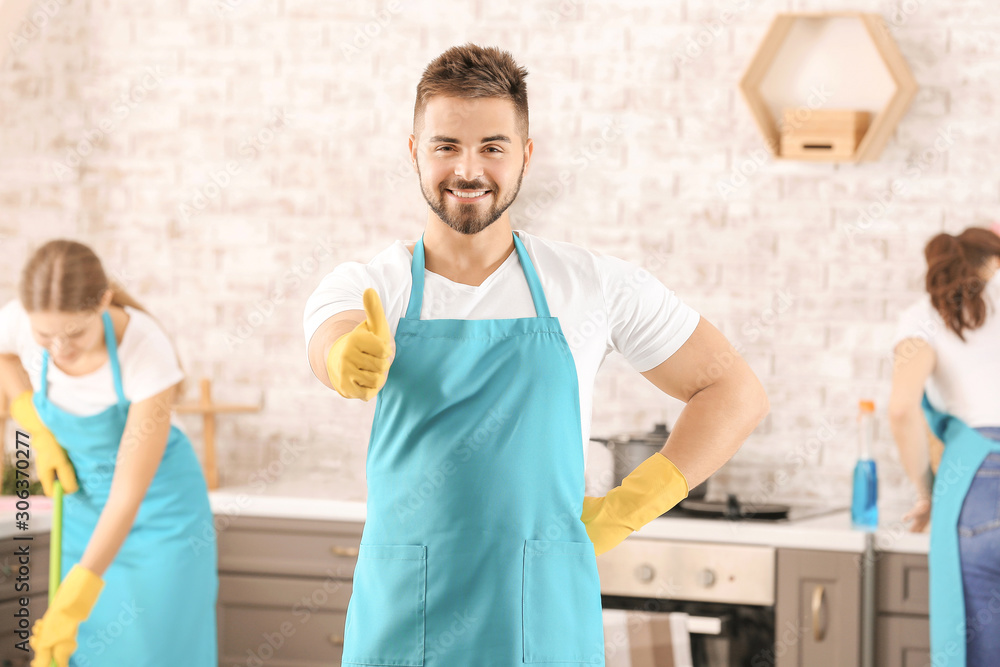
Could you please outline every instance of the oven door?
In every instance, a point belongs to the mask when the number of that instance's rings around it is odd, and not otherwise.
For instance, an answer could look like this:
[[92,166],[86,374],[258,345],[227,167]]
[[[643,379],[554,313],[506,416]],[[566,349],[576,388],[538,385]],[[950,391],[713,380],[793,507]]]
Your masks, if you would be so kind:
[[605,645],[606,667],[774,667],[774,608],[748,605],[737,605],[603,595],[602,602],[605,612]]
[[[650,645],[650,651],[623,667],[684,667],[685,663],[698,667],[765,667],[774,663],[775,548],[767,546],[706,543],[637,538],[633,536],[597,558],[603,603],[606,610],[621,610],[627,612],[629,632],[618,631],[609,641],[608,621],[621,625],[624,621],[623,614],[605,614],[605,647],[609,658],[617,644],[639,645]],[[690,643],[690,659],[684,652],[685,641]],[[660,650],[664,642],[678,650]]]

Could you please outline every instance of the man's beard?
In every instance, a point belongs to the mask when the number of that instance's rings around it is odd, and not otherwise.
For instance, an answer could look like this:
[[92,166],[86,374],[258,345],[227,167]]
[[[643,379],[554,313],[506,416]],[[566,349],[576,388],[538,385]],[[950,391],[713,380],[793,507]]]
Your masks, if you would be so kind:
[[[510,206],[516,198],[519,191],[524,172],[523,165],[515,187],[509,195],[500,200],[496,188],[490,188],[489,196],[492,200],[492,204],[486,211],[479,211],[479,203],[471,204],[464,204],[456,201],[453,205],[445,200],[450,196],[443,189],[435,202],[424,188],[421,177],[420,182],[421,191],[428,205],[440,219],[452,229],[462,234],[473,235],[482,231],[495,222]],[[418,165],[418,177],[421,172]]]

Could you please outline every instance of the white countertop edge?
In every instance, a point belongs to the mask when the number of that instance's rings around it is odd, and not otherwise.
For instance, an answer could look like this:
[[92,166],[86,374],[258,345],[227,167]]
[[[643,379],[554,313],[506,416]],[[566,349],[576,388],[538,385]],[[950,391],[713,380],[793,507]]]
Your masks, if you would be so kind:
[[643,527],[629,538],[652,539],[666,539],[714,543],[770,546],[774,547],[862,553],[865,545],[864,532],[825,525],[810,527],[807,522],[798,523],[794,522],[769,523],[757,522],[735,522],[682,518],[658,518]]
[[[654,520],[632,535],[629,539],[665,539],[695,541],[712,543],[760,545],[773,547],[861,553],[865,550],[865,530],[851,526],[849,511],[845,510],[820,516],[795,521],[770,523],[749,521],[733,522],[714,520],[663,517]],[[929,533],[909,533],[900,521],[882,524],[875,532],[875,551],[919,554],[927,555],[929,548]]]
[[880,530],[876,533],[875,551],[927,555],[929,551],[929,533],[916,533],[908,532],[900,535],[894,531]]
[[[653,520],[627,539],[664,539],[712,543],[757,545],[786,548],[862,553],[865,545],[865,531],[851,526],[849,511],[843,510],[816,517],[786,522],[730,522],[717,520],[663,517]],[[234,487],[209,493],[213,513],[217,515],[316,520],[365,522],[366,502],[357,501],[260,494],[248,487]],[[897,521],[880,528],[876,533],[876,550],[893,552],[927,554],[929,543],[929,535],[905,532]]]
[[233,517],[244,516],[293,519],[365,522],[366,516],[366,502],[318,498],[282,496],[262,496],[249,491],[234,489],[213,491],[208,494],[213,514]]
[[[626,539],[663,539],[725,544],[737,544],[859,553],[864,551],[865,531],[851,527],[849,512],[844,511],[798,521],[771,523],[749,521],[731,522],[717,520],[663,517],[654,520]],[[233,517],[244,516],[296,520],[343,521],[364,523],[366,516],[366,502],[357,501],[282,495],[263,495],[247,487],[234,487],[209,492],[212,514]],[[927,555],[929,548],[929,534],[907,532],[901,522],[897,521],[881,526],[875,533],[876,551]],[[51,525],[51,511],[37,510],[31,515],[30,532],[47,532]],[[0,536],[10,540],[16,533],[11,511],[8,529],[0,525]]]
[[[28,522],[29,526],[28,530],[23,531],[16,528],[14,520],[15,516],[14,512],[0,512],[3,522],[0,526],[0,538],[14,542],[14,537],[21,537],[31,535],[46,534],[51,532],[51,510],[38,510],[31,513],[31,516]],[[16,540],[19,542],[23,540]]]

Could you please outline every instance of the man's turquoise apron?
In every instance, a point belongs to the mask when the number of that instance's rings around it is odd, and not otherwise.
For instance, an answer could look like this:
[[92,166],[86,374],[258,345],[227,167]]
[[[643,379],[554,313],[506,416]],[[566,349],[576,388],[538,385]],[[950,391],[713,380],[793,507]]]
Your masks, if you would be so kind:
[[953,415],[938,411],[930,404],[925,393],[922,403],[923,411],[932,430],[945,446],[935,479],[932,500],[929,562],[930,578],[930,599],[931,656],[934,667],[966,667],[966,618],[959,546],[958,523],[965,497],[979,467],[990,453],[1000,452],[1000,443],[984,436]]
[[514,234],[515,247],[532,296],[537,317],[478,320],[420,320],[424,281],[423,236],[413,249],[411,298],[395,334],[396,354],[378,397],[367,455],[367,514],[347,614],[342,664],[443,667],[512,667],[526,664],[605,665],[600,589],[594,548],[580,519],[585,488],[578,382],[574,360],[557,318],[550,316],[544,292],[523,244]]
[[[217,667],[216,603],[218,587],[216,544],[206,483],[188,437],[172,425],[164,455],[125,542],[104,574],[105,585],[88,619],[79,626],[78,647],[70,659],[70,667],[180,667]],[[76,471],[80,490],[63,498],[62,578],[81,559],[109,495],[119,447],[136,446],[131,440],[122,441],[130,404],[123,392],[115,332],[108,311],[103,312],[104,334],[119,403],[93,416],[76,416],[61,409],[47,399],[49,354],[44,350],[40,389],[32,397],[40,417],[66,451]]]

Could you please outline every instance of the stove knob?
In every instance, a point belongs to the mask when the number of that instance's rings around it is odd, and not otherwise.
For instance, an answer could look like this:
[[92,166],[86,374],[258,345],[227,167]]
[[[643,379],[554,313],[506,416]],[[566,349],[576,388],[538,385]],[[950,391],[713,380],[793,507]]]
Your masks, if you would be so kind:
[[715,572],[707,568],[698,573],[698,581],[703,588],[708,588],[714,585],[716,578]]
[[635,575],[640,581],[649,582],[653,580],[655,576],[655,571],[649,564],[644,564],[637,567],[635,571]]

